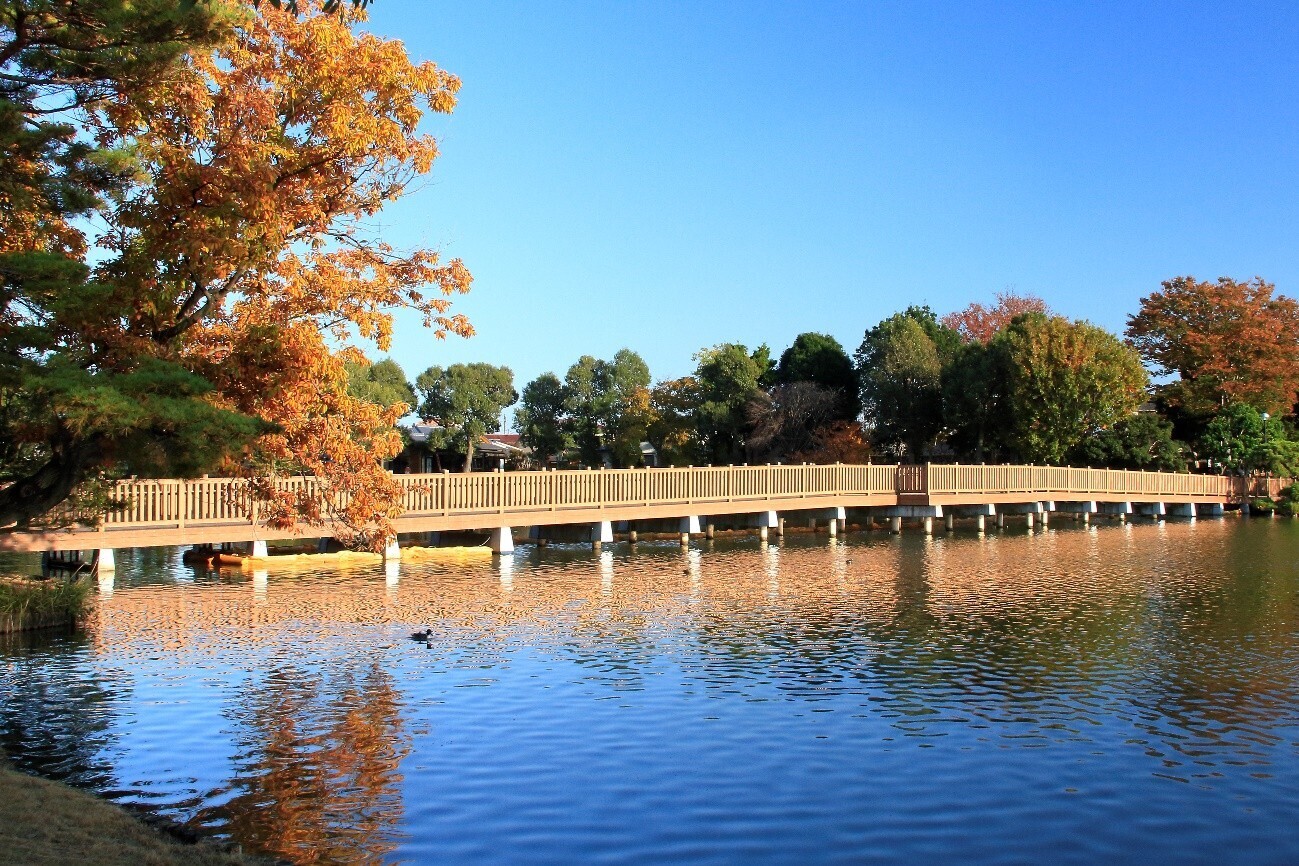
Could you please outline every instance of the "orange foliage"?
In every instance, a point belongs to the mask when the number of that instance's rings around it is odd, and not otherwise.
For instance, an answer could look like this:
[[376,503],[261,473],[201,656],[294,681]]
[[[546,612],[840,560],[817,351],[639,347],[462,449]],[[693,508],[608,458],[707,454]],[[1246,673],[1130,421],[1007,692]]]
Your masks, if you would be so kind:
[[1186,275],[1162,283],[1162,290],[1141,299],[1141,311],[1130,318],[1126,334],[1145,360],[1155,365],[1159,374],[1178,373],[1180,380],[1162,389],[1171,402],[1193,412],[1210,412],[1227,402],[1239,401],[1278,415],[1291,414],[1299,391],[1299,302],[1273,293],[1275,286],[1259,278],[1239,283],[1225,276],[1210,284]]
[[972,303],[963,310],[947,314],[941,320],[941,324],[958,332],[965,342],[986,342],[1006,326],[1018,315],[1034,312],[1050,315],[1049,309],[1042,299],[1029,295],[1019,295],[1012,292],[1003,292],[996,295],[997,303],[990,308],[978,303]]
[[[472,277],[459,259],[443,263],[431,250],[399,251],[376,239],[367,219],[404,192],[411,179],[430,170],[438,151],[435,139],[416,130],[424,111],[451,112],[460,81],[429,62],[412,64],[400,43],[351,30],[365,15],[354,8],[323,15],[315,2],[302,2],[299,16],[262,4],[215,53],[193,55],[182,69],[141,98],[103,109],[101,138],[112,144],[113,130],[131,130],[149,173],[145,192],[122,203],[101,243],[112,251],[113,284],[133,310],[124,346],[138,352],[144,345],[163,346],[217,386],[213,399],[223,406],[259,416],[275,426],[238,465],[267,500],[259,512],[278,527],[330,517],[343,521],[346,541],[377,548],[390,535],[400,490],[379,463],[401,449],[394,423],[405,408],[382,409],[347,395],[343,360],[357,357],[356,340],[389,349],[394,309],[417,310],[436,337],[473,334],[468,320],[449,311],[449,296],[469,289]],[[322,500],[296,501],[275,495],[267,481],[283,473],[306,473],[321,479]]]

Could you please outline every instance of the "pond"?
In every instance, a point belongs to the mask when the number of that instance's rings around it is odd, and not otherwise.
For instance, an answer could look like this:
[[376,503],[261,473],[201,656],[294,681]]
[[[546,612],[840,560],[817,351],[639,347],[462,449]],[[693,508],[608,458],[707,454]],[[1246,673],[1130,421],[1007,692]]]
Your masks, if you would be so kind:
[[182,565],[176,548],[124,553],[85,633],[11,638],[0,646],[0,744],[21,767],[152,808],[226,839],[300,863],[844,862],[889,863],[1299,863],[1299,521],[1227,518],[1194,522],[1056,524],[1038,532],[817,536],[635,545],[524,547],[505,559],[475,553],[347,570],[198,571]]

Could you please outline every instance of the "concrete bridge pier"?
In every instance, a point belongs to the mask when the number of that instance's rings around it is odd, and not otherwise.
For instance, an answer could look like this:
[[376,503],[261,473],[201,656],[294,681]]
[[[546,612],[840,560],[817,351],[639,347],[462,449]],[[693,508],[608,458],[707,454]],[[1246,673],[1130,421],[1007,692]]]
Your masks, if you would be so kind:
[[1138,513],[1149,518],[1154,521],[1158,521],[1164,518],[1166,513],[1165,504],[1162,502],[1154,502],[1152,503],[1138,503],[1136,506]]
[[[115,551],[111,548],[99,548],[96,552],[96,569],[98,573],[104,574],[108,574],[115,571]],[[110,584],[110,594],[111,592],[111,582]]]
[[1042,501],[1042,510],[1040,513],[1041,524],[1045,528],[1049,526],[1051,512],[1057,509],[1055,501]]
[[[253,540],[249,546],[249,556],[256,558],[266,558],[268,554],[267,544],[265,540]],[[395,539],[391,542],[395,545]]]
[[1033,530],[1037,517],[1045,513],[1044,502],[1029,502],[1027,503],[1009,503],[998,508],[998,528],[1004,528],[1004,516],[1008,513],[1025,515],[1028,529]]
[[770,529],[775,528],[779,536],[780,532],[780,525],[783,521],[778,516],[776,511],[764,511],[755,515],[755,523],[759,530],[759,534],[760,540],[764,542],[768,540]]
[[1077,520],[1081,520],[1085,525],[1089,524],[1091,514],[1097,513],[1097,503],[1093,501],[1070,501],[1070,502],[1059,502],[1057,510],[1063,513],[1071,514]]
[[715,536],[715,524],[711,519],[707,519],[704,524],[704,532],[706,540],[713,540]]
[[933,534],[933,519],[945,517],[943,507],[938,505],[919,506],[911,505],[901,505],[897,506],[888,506],[880,509],[880,513],[889,518],[890,531],[896,533],[901,532],[901,522],[903,518],[920,520],[923,531],[927,534]]
[[972,516],[976,520],[976,531],[983,534],[986,530],[987,517],[997,515],[997,507],[993,504],[977,504],[979,505],[957,506],[951,507],[952,512],[957,515],[965,517]]
[[1200,503],[1195,506],[1198,515],[1203,516],[1222,517],[1225,513],[1225,506],[1221,503]]
[[955,515],[949,511],[945,516],[945,532],[954,532],[954,523]]
[[1196,516],[1196,511],[1194,503],[1165,503],[1166,516],[1184,517],[1194,520]]
[[691,534],[698,534],[701,532],[699,516],[688,516],[680,518],[679,525],[680,539],[682,546],[688,546]]
[[511,526],[492,528],[489,540],[489,545],[493,554],[500,555],[514,554],[514,545]]
[[[401,553],[397,538],[394,536],[388,539],[382,552],[383,561],[386,563],[399,561],[401,557]],[[261,542],[264,551],[264,542]]]
[[614,542],[612,524],[610,521],[602,521],[597,523],[592,524],[591,532],[593,548],[598,552],[601,548],[602,544]]
[[1125,522],[1128,515],[1133,514],[1133,506],[1131,502],[1106,502],[1099,504],[1101,513],[1117,517],[1120,522]]

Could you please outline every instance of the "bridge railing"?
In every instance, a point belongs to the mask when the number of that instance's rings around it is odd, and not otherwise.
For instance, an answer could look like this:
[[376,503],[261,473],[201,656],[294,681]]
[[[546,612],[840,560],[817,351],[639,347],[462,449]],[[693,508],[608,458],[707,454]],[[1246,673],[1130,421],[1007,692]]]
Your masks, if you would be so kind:
[[[924,475],[924,488],[920,492],[936,495],[986,495],[1028,493],[1095,495],[1181,496],[1231,498],[1246,479],[1235,479],[1223,476],[1125,470],[1097,469],[1052,466],[928,464],[923,466],[903,467]],[[900,480],[898,492],[914,492],[903,487]]]
[[[593,508],[803,499],[837,496],[882,495],[998,496],[1020,494],[1083,498],[1103,496],[1198,497],[1237,501],[1260,496],[1277,497],[1288,480],[1044,466],[1002,465],[848,465],[839,464],[665,468],[653,469],[536,471],[392,476],[403,489],[402,508],[410,516],[577,510]],[[103,516],[106,528],[257,522],[259,504],[245,479],[204,478],[191,480],[153,479],[118,482],[113,496],[124,506]],[[311,502],[325,497],[324,487],[313,477],[277,479],[276,489]],[[346,507],[346,495],[336,494],[334,506]]]

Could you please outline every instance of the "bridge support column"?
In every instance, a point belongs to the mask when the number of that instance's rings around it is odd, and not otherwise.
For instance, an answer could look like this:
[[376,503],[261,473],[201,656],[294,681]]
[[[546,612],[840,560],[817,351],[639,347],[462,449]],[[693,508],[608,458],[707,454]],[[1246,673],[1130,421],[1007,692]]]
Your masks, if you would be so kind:
[[441,533],[437,531],[431,531],[425,534],[425,545],[428,547],[436,547],[440,545]]
[[1133,506],[1131,502],[1103,502],[1099,504],[1100,513],[1116,516],[1120,522],[1125,522],[1128,515],[1133,513]]
[[397,538],[394,536],[388,539],[382,552],[382,556],[385,563],[390,562],[398,562],[401,558],[401,553]]
[[1034,528],[1035,514],[1031,511],[1026,513],[1026,524],[1028,529],[1031,530]]
[[1045,501],[1041,503],[1042,509],[1040,516],[1042,525],[1044,528],[1049,526],[1051,512],[1055,510],[1055,502],[1051,501]]
[[638,533],[636,529],[629,527],[628,532],[628,539],[629,543],[633,544],[637,543],[638,539]]
[[1197,516],[1194,503],[1166,503],[1165,506],[1167,516],[1183,517],[1193,519]]
[[602,521],[591,525],[592,541],[594,549],[599,550],[604,543],[613,543],[613,536],[612,523],[609,521]]
[[981,513],[976,516],[976,528],[978,532],[982,534],[986,531],[986,514]]
[[995,516],[996,520],[995,521],[997,529],[1004,529],[1005,525],[1005,512],[998,511]]
[[691,534],[698,534],[701,532],[700,523],[700,519],[697,515],[680,518],[679,524],[679,528],[681,544],[685,546],[689,544]]
[[110,573],[115,571],[115,554],[114,549],[108,548],[101,548],[97,550],[96,568],[99,573]]
[[1153,502],[1151,503],[1137,503],[1136,506],[1137,513],[1156,521],[1162,519],[1166,513],[1165,504],[1162,502]]
[[775,527],[775,535],[782,537],[785,535],[785,518],[779,518]]
[[1221,503],[1200,503],[1195,506],[1198,516],[1205,516],[1222,517],[1225,513],[1225,506]]
[[780,527],[783,522],[775,511],[764,511],[755,515],[755,522],[759,530],[759,534],[760,540],[764,542],[768,540],[770,529],[775,528],[778,535],[782,532]]
[[949,512],[945,516],[945,531],[950,532],[954,531],[954,523],[955,515]]
[[249,550],[249,556],[253,558],[264,558],[268,557],[267,544],[265,540],[255,540],[251,542]]
[[881,508],[876,512],[889,518],[890,532],[901,532],[901,519],[921,519],[923,528],[926,533],[933,533],[933,519],[944,517],[945,513],[942,506],[935,505],[923,506],[900,505]]
[[499,555],[512,554],[514,551],[514,545],[511,528],[507,526],[492,529],[489,541],[489,545],[493,553]]
[[715,525],[711,520],[707,520],[704,525],[706,539],[711,540],[715,537]]
[[1056,510],[1073,516],[1075,520],[1081,520],[1084,525],[1088,525],[1090,521],[1090,515],[1097,512],[1097,503],[1093,501],[1069,501],[1067,502],[1060,502]]

